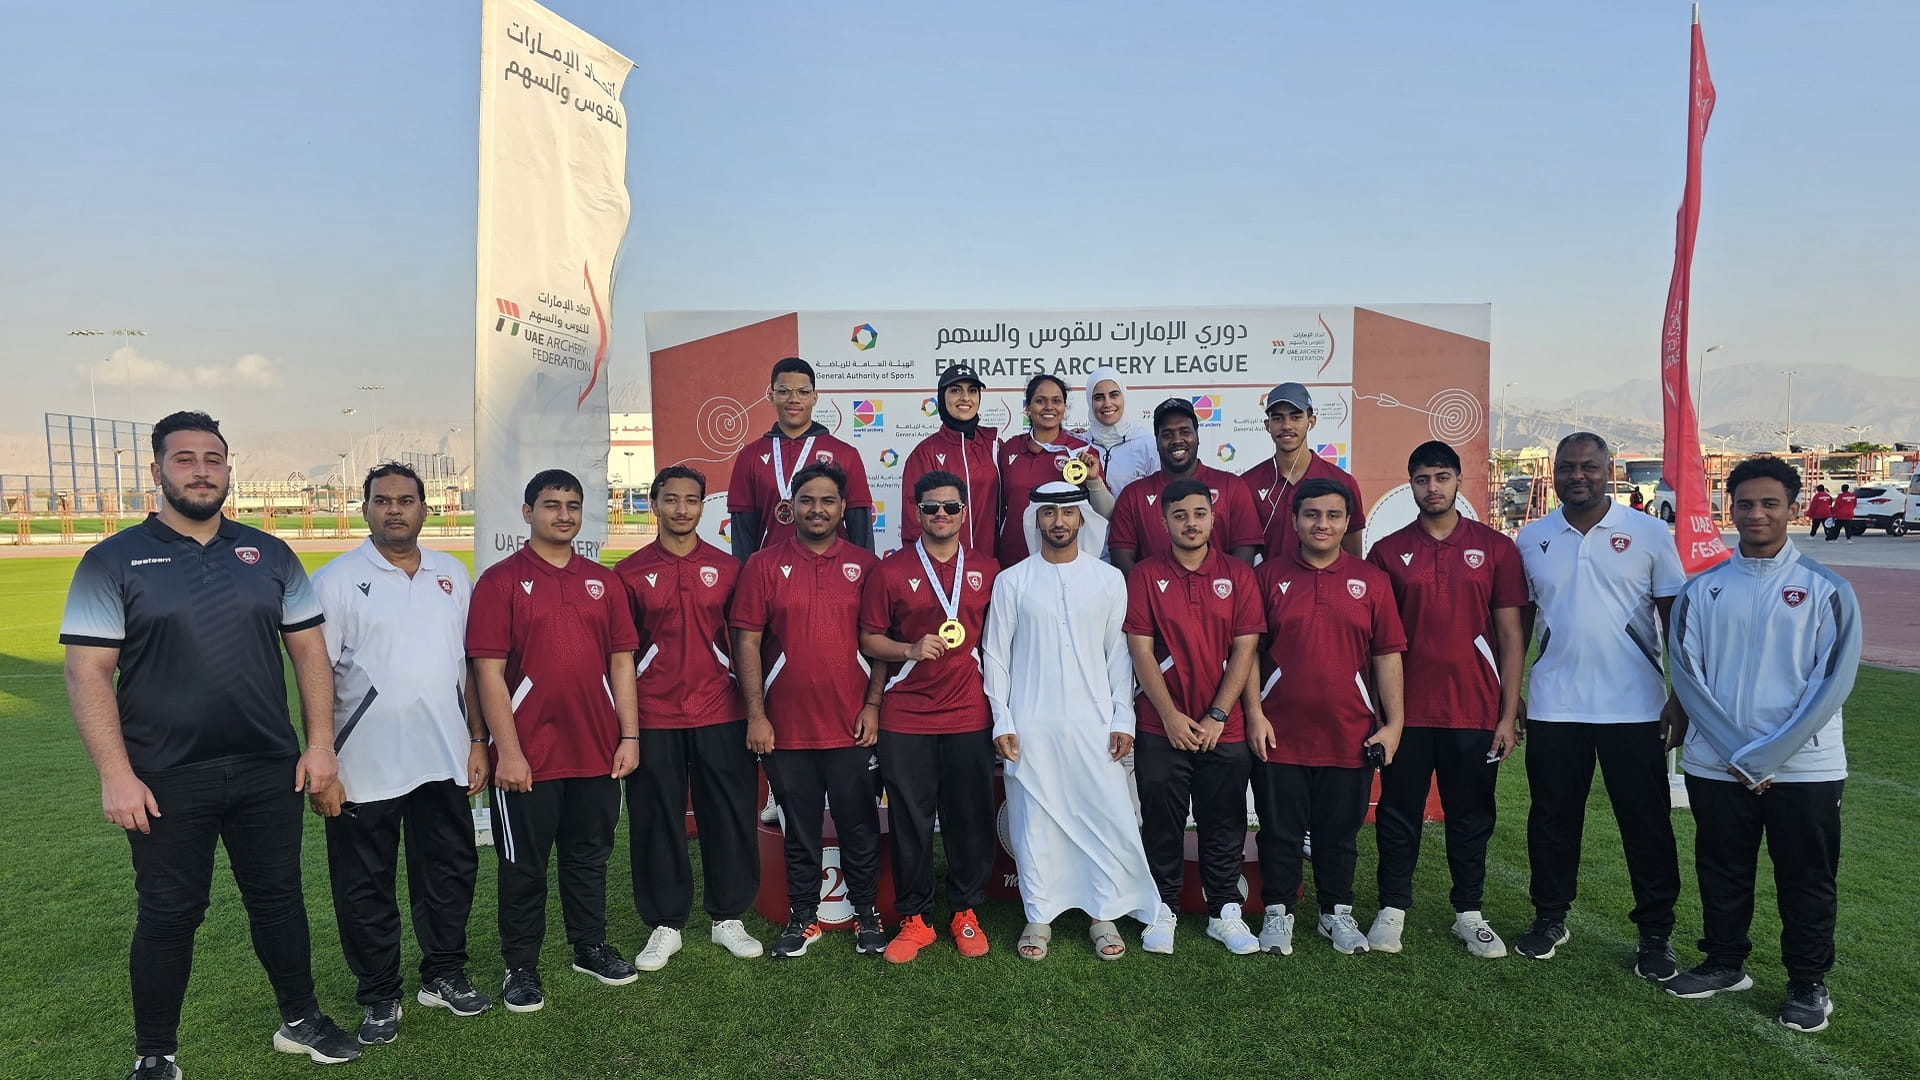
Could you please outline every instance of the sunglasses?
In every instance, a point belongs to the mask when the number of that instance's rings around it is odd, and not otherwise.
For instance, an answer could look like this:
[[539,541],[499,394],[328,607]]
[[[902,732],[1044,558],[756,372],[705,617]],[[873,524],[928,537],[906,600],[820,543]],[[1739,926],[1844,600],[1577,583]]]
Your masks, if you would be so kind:
[[958,516],[966,505],[962,502],[957,501],[937,502],[930,501],[917,504],[920,514],[930,517],[943,511],[950,516]]

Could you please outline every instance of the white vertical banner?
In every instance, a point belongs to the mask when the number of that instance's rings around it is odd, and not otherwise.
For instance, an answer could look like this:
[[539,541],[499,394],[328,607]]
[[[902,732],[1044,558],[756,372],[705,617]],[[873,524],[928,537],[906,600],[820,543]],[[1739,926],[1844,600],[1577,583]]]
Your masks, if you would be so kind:
[[529,535],[521,513],[526,483],[540,470],[560,467],[576,475],[584,486],[584,519],[575,546],[586,557],[597,559],[607,536],[609,425],[608,390],[612,278],[631,212],[625,177],[627,115],[619,99],[633,62],[532,0],[485,0],[482,14],[478,216],[475,448],[475,568],[480,571],[514,552]]

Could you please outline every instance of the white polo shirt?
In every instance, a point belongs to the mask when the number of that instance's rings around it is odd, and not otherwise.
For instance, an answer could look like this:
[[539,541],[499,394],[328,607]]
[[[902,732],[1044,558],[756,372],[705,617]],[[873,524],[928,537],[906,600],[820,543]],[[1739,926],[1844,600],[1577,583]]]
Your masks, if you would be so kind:
[[1525,696],[1529,720],[1609,724],[1655,722],[1667,696],[1662,667],[1663,642],[1654,599],[1677,596],[1686,582],[1672,534],[1661,520],[1614,502],[1600,522],[1584,535],[1568,523],[1561,508],[1523,528],[1516,538],[1533,601],[1538,605],[1536,631],[1540,646]]
[[335,746],[346,802],[363,803],[392,799],[429,782],[466,779],[469,745],[465,711],[465,627],[471,587],[467,569],[452,556],[421,547],[421,565],[412,577],[388,561],[368,538],[358,549],[339,555],[315,573],[312,580],[326,618],[324,635],[334,674]]

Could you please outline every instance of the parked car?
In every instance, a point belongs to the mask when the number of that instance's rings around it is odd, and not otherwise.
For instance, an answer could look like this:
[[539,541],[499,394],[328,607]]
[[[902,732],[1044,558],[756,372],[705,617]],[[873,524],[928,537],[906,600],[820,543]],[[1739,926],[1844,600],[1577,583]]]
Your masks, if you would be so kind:
[[[1649,511],[1668,523],[1672,523],[1675,518],[1676,495],[1664,475],[1659,481],[1649,502]],[[1711,508],[1717,514],[1721,511],[1725,503],[1725,493],[1721,488],[1710,485],[1708,494]]]
[[1871,528],[1885,529],[1890,536],[1902,536],[1906,533],[1909,501],[1907,491],[1896,485],[1887,482],[1856,487],[1857,501],[1854,520],[1858,531],[1850,530],[1852,536]]
[[1908,531],[1913,531],[1920,528],[1920,475],[1916,475],[1910,482],[1907,488],[1907,508],[1905,520]]

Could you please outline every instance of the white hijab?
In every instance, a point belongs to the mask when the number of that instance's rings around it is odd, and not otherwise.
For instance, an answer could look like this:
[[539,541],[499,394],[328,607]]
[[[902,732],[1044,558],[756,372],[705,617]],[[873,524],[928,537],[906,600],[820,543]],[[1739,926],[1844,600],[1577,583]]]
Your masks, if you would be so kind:
[[1131,440],[1151,436],[1146,426],[1123,409],[1120,421],[1112,426],[1099,422],[1093,410],[1093,400],[1096,389],[1102,382],[1111,381],[1125,394],[1126,386],[1119,372],[1114,367],[1104,366],[1095,370],[1089,375],[1086,388],[1089,421],[1087,431],[1087,439],[1104,451]]
[[1023,526],[1029,550],[1034,557],[1038,556],[1044,544],[1038,524],[1038,508],[1043,505],[1071,505],[1080,508],[1083,524],[1077,539],[1077,550],[1097,558],[1105,551],[1109,526],[1107,520],[1091,506],[1084,487],[1057,480],[1046,483],[1035,489],[1034,498],[1024,511]]

